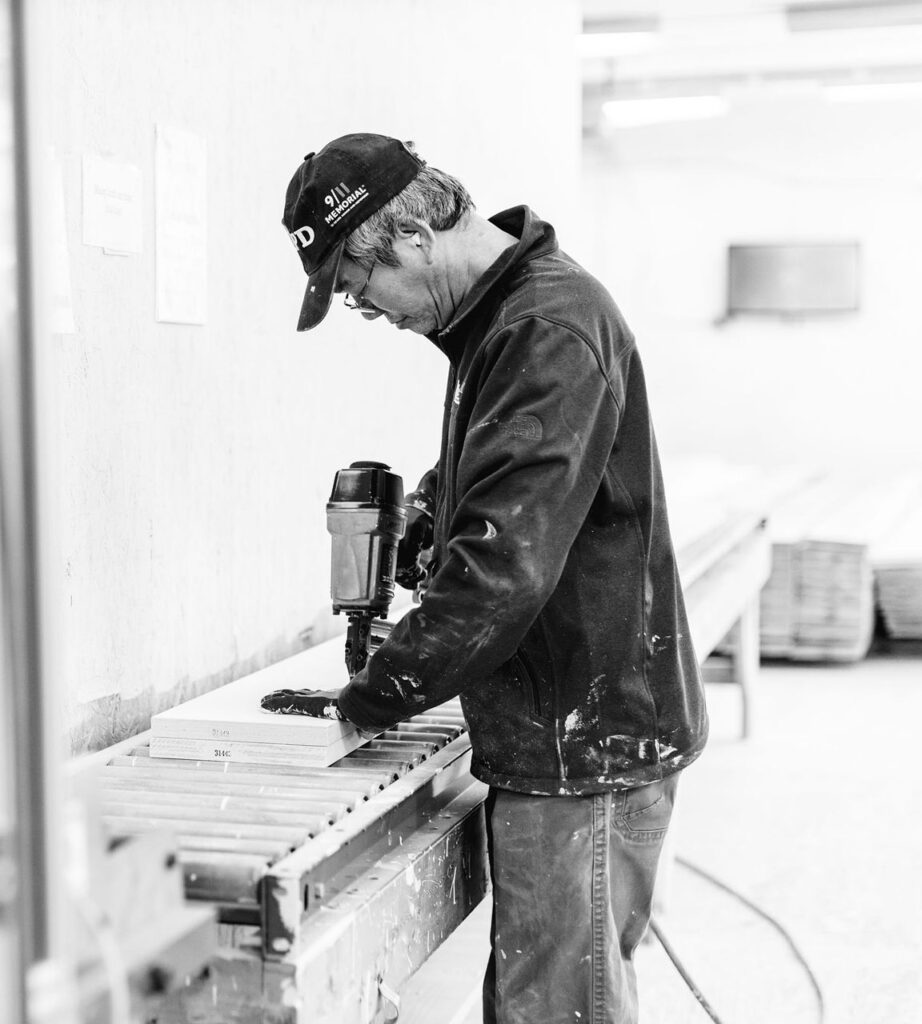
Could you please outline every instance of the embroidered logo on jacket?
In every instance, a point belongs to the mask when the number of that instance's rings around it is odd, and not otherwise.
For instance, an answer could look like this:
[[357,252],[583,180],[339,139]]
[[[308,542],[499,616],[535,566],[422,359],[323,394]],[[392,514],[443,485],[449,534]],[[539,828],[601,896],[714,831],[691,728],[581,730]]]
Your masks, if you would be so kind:
[[498,426],[501,432],[512,436],[529,440],[539,440],[543,435],[543,428],[541,422],[536,416],[529,414],[515,415],[512,419],[499,421]]

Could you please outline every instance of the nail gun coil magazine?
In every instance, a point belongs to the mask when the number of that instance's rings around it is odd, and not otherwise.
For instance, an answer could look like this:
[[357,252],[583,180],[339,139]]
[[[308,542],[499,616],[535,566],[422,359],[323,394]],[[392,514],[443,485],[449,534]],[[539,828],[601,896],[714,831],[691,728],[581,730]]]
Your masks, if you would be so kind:
[[327,509],[327,527],[332,539],[331,576],[331,595],[334,612],[353,611],[385,616],[394,595],[394,581],[398,546],[405,530],[407,515],[403,507],[403,480],[384,463],[364,461],[352,463],[348,468],[337,472]]

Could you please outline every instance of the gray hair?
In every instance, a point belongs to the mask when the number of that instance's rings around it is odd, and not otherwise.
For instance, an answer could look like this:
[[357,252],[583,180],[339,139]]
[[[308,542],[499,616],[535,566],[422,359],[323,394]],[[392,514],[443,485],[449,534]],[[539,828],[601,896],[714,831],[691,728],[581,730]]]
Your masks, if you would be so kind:
[[[474,208],[473,201],[464,186],[453,176],[424,164],[418,175],[401,192],[365,221],[347,237],[344,252],[349,259],[367,269],[378,263],[393,267],[400,264],[392,248],[400,227],[409,221],[416,220],[426,223],[435,231],[445,231],[455,226],[467,212]],[[413,151],[413,143],[406,144]]]

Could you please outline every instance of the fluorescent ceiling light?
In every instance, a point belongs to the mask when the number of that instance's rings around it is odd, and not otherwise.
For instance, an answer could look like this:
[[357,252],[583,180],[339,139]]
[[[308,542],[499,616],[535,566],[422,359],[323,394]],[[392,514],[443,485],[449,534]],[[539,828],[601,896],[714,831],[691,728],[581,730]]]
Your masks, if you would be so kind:
[[726,98],[715,95],[663,97],[639,99],[609,100],[601,105],[607,122],[614,127],[625,128],[672,122],[708,119],[725,115],[730,107]]
[[[660,19],[655,16],[635,15],[621,16],[613,15],[606,10],[606,12],[593,14],[589,13],[583,18],[582,31],[587,34],[614,34],[640,32],[656,32],[660,26]],[[606,0],[605,7],[611,6],[610,0]]]
[[786,8],[787,23],[792,32],[799,32],[878,28],[918,24],[922,23],[922,3],[916,0],[844,0],[840,2],[819,5],[812,3],[791,3]]
[[652,31],[625,31],[627,32],[583,33],[579,38],[579,51],[581,56],[589,58],[596,57],[614,57],[644,53],[654,48],[658,41],[657,33]]
[[922,98],[922,80],[913,82],[873,82],[849,84],[824,87],[823,94],[825,98],[833,102],[853,102],[915,98]]

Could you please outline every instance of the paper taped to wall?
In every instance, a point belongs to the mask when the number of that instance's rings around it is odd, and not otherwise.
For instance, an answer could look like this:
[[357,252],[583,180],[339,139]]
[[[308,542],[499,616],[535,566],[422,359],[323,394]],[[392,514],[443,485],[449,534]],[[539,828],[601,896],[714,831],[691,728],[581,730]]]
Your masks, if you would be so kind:
[[109,158],[87,154],[83,158],[83,241],[85,245],[97,246],[119,254],[140,253],[142,238],[141,175],[139,167]]

